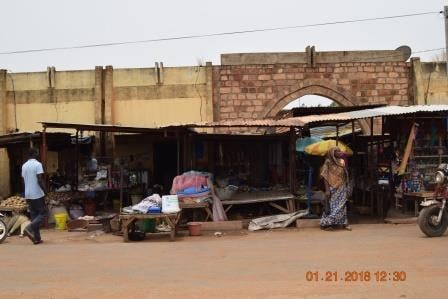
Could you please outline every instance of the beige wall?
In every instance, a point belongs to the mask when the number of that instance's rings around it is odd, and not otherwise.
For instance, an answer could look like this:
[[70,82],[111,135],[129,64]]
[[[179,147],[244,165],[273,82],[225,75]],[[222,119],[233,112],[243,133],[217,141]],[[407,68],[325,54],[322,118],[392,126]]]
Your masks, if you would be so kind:
[[446,62],[421,62],[417,58],[412,61],[414,81],[413,87],[416,103],[421,105],[430,104],[448,104],[448,77],[446,71]]
[[213,117],[211,99],[212,95],[211,84],[208,80],[207,67],[179,67],[177,68],[160,68],[158,77],[156,68],[124,69],[116,69],[113,73],[113,94],[111,118],[111,123],[117,124],[139,126],[154,126],[175,123],[184,123],[202,121],[211,121]]
[[[114,69],[110,66],[78,71],[57,71],[52,67],[43,72],[25,73],[8,73],[4,70],[0,70],[0,134],[12,133],[17,129],[21,132],[32,132],[42,130],[41,121],[98,124],[116,124],[138,126],[157,126],[172,123],[187,123],[213,120],[212,93],[212,65],[201,67],[165,67],[122,69]],[[6,152],[0,151],[0,195],[9,195],[9,162]],[[142,148],[128,145],[115,144],[110,139],[107,144],[115,148],[115,153],[120,155],[141,154]],[[152,148],[145,145],[144,152],[152,155]],[[145,166],[152,168],[152,161],[145,161]]]

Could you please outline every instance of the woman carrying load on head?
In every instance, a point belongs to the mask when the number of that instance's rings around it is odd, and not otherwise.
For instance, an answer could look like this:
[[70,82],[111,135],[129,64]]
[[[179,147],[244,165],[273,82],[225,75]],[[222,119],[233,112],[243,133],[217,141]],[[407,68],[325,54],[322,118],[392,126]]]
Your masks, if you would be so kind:
[[351,228],[348,224],[346,202],[347,204],[349,189],[348,185],[349,179],[348,172],[346,163],[344,159],[344,154],[338,147],[334,147],[329,150],[320,174],[325,183],[326,207],[322,216],[320,224],[322,229],[329,230],[333,229],[335,227],[342,227],[347,230],[351,230]]

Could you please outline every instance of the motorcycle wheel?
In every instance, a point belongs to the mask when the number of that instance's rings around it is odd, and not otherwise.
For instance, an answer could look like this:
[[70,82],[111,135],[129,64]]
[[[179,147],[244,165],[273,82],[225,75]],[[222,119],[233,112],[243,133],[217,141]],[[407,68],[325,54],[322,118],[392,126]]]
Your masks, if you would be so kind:
[[7,227],[5,223],[1,220],[0,221],[0,243],[1,243],[6,239],[7,235]]
[[440,223],[436,225],[434,222],[436,217],[438,217],[439,212],[440,208],[436,206],[431,206],[425,208],[420,211],[418,219],[418,224],[423,233],[430,237],[439,237],[444,234],[448,226],[448,213],[444,209]]

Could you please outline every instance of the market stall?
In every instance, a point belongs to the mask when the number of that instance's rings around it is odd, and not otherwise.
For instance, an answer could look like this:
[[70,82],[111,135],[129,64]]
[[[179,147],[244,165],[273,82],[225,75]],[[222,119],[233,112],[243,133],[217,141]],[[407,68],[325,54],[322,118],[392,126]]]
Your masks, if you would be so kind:
[[412,206],[418,207],[418,202],[428,198],[427,193],[423,196],[421,192],[433,190],[432,176],[439,163],[447,161],[446,134],[446,121],[448,114],[448,105],[429,105],[427,106],[390,106],[331,114],[299,117],[307,126],[332,122],[336,123],[353,122],[357,120],[362,120],[370,125],[370,132],[364,132],[363,136],[353,136],[353,144],[354,154],[352,164],[357,165],[352,176],[356,178],[355,187],[359,192],[355,200],[361,209],[365,207],[371,212],[375,211],[379,218],[383,219],[392,201],[393,193],[397,194],[397,205],[401,205],[401,198],[405,201],[414,201]]
[[210,173],[213,180],[212,184],[215,192],[225,210],[226,217],[251,217],[258,215],[296,211],[296,197],[293,193],[294,183],[290,171],[294,159],[291,159],[290,148],[291,137],[289,132],[279,134],[241,133],[228,134],[216,133],[189,133],[188,138],[191,150],[188,160],[192,169],[204,170]]

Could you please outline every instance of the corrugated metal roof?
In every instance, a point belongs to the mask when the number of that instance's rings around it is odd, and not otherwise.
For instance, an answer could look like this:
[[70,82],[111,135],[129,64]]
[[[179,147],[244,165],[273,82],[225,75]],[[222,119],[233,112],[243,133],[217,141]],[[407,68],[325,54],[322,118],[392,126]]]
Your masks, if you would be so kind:
[[[338,128],[339,134],[337,134],[337,130],[335,126],[322,126],[311,128],[310,129],[310,135],[314,137],[317,137],[322,139],[329,138],[334,138],[338,135],[340,137],[352,134],[353,130],[351,124],[348,124]],[[355,123],[355,133],[362,131],[358,123]]]
[[[42,133],[38,132],[33,133],[27,132],[21,132],[19,133],[15,133],[0,135],[0,147],[5,147],[9,146],[13,144],[26,143],[32,141],[39,141],[42,137]],[[64,140],[70,142],[70,133],[54,132],[47,132],[47,138],[53,140]]]
[[43,127],[54,128],[75,129],[87,131],[125,132],[132,133],[140,133],[157,131],[161,129],[178,128],[209,128],[232,127],[302,127],[313,123],[328,122],[347,121],[375,117],[399,115],[410,114],[422,112],[448,112],[448,105],[424,105],[420,106],[389,106],[339,113],[294,117],[283,119],[249,119],[227,120],[215,122],[182,123],[176,123],[165,125],[157,125],[145,127],[139,127],[115,125],[87,124],[42,122]]
[[272,119],[263,119],[259,120],[255,119],[247,119],[229,120],[225,120],[216,122],[202,123],[186,125],[192,127],[299,127],[304,125],[300,118],[288,118],[286,119],[282,119],[278,120]]
[[409,114],[419,113],[426,112],[448,112],[448,105],[418,105],[414,106],[389,106],[348,112],[331,114],[317,115],[306,116],[298,118],[305,124],[309,124],[318,122],[341,121],[347,121],[368,118],[374,117],[389,116]]

